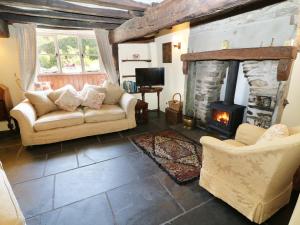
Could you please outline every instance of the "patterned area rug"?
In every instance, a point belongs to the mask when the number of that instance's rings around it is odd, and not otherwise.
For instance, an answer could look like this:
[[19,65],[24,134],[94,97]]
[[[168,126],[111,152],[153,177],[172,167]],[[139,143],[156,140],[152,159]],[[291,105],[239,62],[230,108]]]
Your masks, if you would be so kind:
[[178,133],[172,130],[168,130],[156,133],[140,135],[132,139],[134,143],[138,146],[147,154],[164,170],[179,184],[187,183],[194,180],[199,177],[202,159],[202,149],[200,145]]

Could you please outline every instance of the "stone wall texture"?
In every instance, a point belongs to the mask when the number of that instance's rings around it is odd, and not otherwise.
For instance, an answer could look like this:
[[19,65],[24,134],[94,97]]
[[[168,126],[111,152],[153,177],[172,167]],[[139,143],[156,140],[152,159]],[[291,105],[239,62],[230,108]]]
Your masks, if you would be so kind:
[[[224,61],[196,61],[198,62],[191,63],[189,69],[189,76],[192,76],[188,80],[188,86],[187,101],[186,111],[188,115],[193,116],[193,115],[203,123],[207,122],[210,115],[210,105],[212,102],[219,101],[220,97],[220,93],[224,79],[225,78],[228,65],[228,62]],[[189,98],[193,98],[192,100]]]
[[273,124],[279,122],[281,117],[281,110],[287,89],[287,82],[281,81],[277,81],[277,69],[279,61],[275,60],[265,60],[263,61],[249,61],[243,62],[242,67],[243,65],[244,76],[248,79],[250,90],[246,115],[246,122],[262,127],[267,128]]
[[[288,82],[282,81],[277,81],[277,69],[279,61],[277,60],[266,60],[262,61],[245,61],[239,65],[242,66],[245,78],[248,80],[250,90],[245,117],[245,122],[266,128],[270,127],[272,124],[280,122],[284,101],[286,97],[288,89]],[[187,86],[185,113],[198,119],[203,124],[207,123],[211,113],[210,108],[211,103],[220,100],[220,93],[227,71],[229,65],[227,61],[198,61],[189,63],[189,73],[187,81]]]

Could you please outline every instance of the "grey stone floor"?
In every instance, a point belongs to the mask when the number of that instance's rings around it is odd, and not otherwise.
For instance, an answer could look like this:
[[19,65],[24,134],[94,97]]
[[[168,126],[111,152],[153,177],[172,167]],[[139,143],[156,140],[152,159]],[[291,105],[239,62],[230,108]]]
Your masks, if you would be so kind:
[[[223,202],[215,198],[203,189],[195,182],[185,185],[178,185],[159,169],[157,165],[131,143],[130,137],[137,134],[168,129],[163,112],[159,118],[155,113],[151,111],[149,123],[127,131],[85,138],[54,144],[32,147],[23,152],[20,157],[16,159],[16,153],[20,140],[18,136],[0,133],[0,157],[19,203],[29,225],[108,225],[112,224],[123,225],[156,225],[160,224],[171,225],[248,225],[253,224],[235,210]],[[269,225],[287,225],[296,201],[297,193],[293,193],[290,204],[282,209],[264,224]],[[171,127],[196,140],[205,133],[197,129],[190,131],[184,130],[181,125]]]

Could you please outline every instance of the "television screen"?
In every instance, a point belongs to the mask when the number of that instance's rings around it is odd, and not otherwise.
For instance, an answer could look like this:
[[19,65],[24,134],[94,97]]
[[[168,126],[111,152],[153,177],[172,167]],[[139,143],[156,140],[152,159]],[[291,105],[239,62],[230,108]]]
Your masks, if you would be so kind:
[[149,86],[160,85],[164,85],[164,68],[137,68],[135,69],[136,75],[136,82],[137,86]]

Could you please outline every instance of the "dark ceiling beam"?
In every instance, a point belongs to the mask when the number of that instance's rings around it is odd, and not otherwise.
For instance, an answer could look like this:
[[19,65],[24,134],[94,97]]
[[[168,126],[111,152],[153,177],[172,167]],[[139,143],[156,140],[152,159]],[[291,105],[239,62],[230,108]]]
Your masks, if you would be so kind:
[[210,19],[216,18],[222,15],[228,15],[232,12],[236,12],[237,11],[259,3],[264,3],[266,6],[278,2],[278,0],[206,0],[166,0],[161,3],[147,9],[143,17],[136,17],[127,21],[110,33],[110,39],[111,43],[119,43],[145,36],[148,34],[185,22],[192,21],[206,21]]
[[8,38],[9,36],[9,31],[7,22],[3,20],[0,20],[0,38]]
[[99,16],[113,18],[118,18],[129,19],[134,17],[127,11],[121,10],[117,10],[101,8],[95,8],[77,5],[78,4],[74,4],[60,0],[0,0],[0,3],[6,5],[16,6],[20,6],[34,8],[46,9],[59,11],[64,12],[76,13],[81,14]]
[[47,10],[48,11],[40,10],[32,10],[22,9],[15,7],[11,7],[3,5],[0,4],[0,12],[17,14],[20,15],[24,15],[37,17],[41,17],[58,19],[73,20],[84,21],[97,22],[106,23],[119,24],[119,25],[125,22],[127,20],[121,19],[110,18],[104,17],[92,16],[80,14],[71,13],[67,13],[55,11]]
[[128,10],[143,11],[145,11],[150,5],[143,3],[131,0],[68,0],[66,1],[72,2],[76,2],[92,4],[102,6],[111,7]]
[[104,29],[111,30],[117,27],[119,25],[115,24],[112,24],[96,22],[79,21],[67,20],[48,18],[38,17],[34,17],[30,16],[13,14],[7,13],[0,13],[0,19],[8,21],[11,23],[17,22],[20,23],[34,23],[38,25],[44,25],[56,27],[78,28],[83,28],[87,29],[87,28],[91,29],[96,28],[100,28]]

